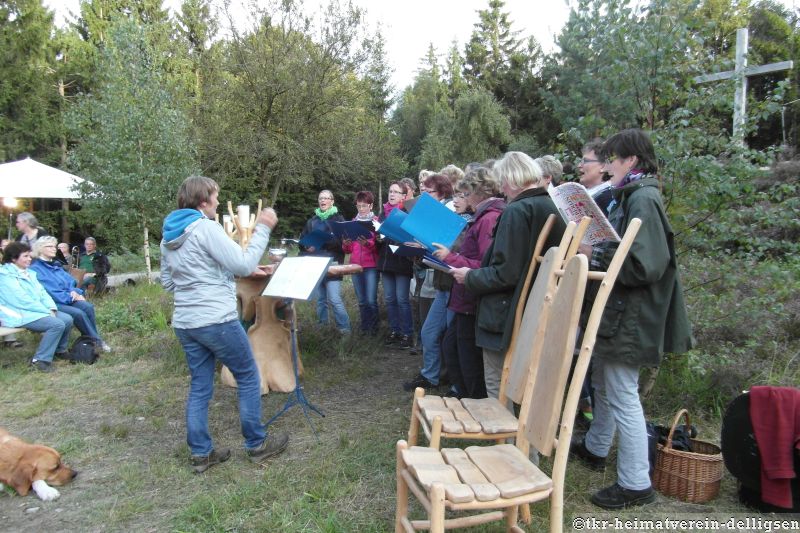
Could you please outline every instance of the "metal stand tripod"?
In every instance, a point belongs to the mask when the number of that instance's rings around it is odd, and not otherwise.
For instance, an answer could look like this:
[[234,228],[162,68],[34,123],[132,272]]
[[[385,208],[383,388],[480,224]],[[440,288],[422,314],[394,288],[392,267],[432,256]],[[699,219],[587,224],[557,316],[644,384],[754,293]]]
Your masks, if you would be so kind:
[[298,365],[297,334],[296,327],[296,315],[294,305],[294,300],[288,298],[284,300],[287,304],[285,308],[287,312],[291,314],[291,342],[292,360],[295,379],[295,388],[289,395],[285,404],[266,424],[268,426],[295,405],[301,405],[305,417],[312,429],[315,436],[317,436],[317,432],[309,415],[309,410],[312,411],[322,417],[326,415],[318,408],[308,401],[300,384]]

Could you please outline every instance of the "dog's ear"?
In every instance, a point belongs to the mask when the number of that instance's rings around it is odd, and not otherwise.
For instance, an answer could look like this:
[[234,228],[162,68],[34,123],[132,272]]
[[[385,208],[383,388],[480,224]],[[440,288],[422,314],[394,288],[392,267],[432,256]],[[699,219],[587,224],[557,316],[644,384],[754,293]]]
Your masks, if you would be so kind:
[[18,462],[9,481],[10,486],[21,496],[25,496],[30,492],[33,475],[35,471],[35,467],[31,462],[22,460]]

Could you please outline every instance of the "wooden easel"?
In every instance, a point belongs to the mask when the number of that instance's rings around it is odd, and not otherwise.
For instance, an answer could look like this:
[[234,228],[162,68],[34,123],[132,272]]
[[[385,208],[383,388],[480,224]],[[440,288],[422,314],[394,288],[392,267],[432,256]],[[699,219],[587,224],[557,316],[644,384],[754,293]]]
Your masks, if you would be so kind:
[[[278,315],[284,303],[279,299],[260,296],[274,271],[274,265],[266,265],[246,278],[236,278],[236,294],[240,320],[255,323],[248,331],[248,336],[256,364],[259,370],[262,396],[272,390],[282,392],[291,392],[295,386],[292,358],[290,320],[289,316],[281,318]],[[256,226],[256,218],[262,207],[262,201],[259,199],[257,213],[251,213],[247,225],[243,225],[234,212],[230,200],[227,205],[233,228],[225,228],[226,233],[245,250]],[[223,366],[221,373],[222,384],[234,387],[238,386],[230,370]],[[302,364],[298,353],[298,372],[302,374]]]

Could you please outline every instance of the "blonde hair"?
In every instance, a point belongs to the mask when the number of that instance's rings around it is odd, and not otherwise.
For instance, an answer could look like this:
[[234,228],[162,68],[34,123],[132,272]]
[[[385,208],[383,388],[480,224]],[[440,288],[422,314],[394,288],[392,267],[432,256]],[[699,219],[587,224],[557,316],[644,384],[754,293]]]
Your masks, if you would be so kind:
[[37,258],[41,255],[41,252],[44,247],[48,245],[57,245],[58,242],[56,238],[52,236],[44,236],[39,238],[33,243],[31,253],[32,257]]
[[539,186],[543,184],[543,173],[541,168],[537,162],[526,154],[522,152],[511,151],[506,153],[499,161],[496,161],[491,171],[499,178],[501,184],[507,184],[516,189],[523,189],[533,186]]
[[439,174],[446,176],[450,181],[454,188],[458,181],[464,177],[464,172],[458,167],[452,164],[449,164],[440,170]]

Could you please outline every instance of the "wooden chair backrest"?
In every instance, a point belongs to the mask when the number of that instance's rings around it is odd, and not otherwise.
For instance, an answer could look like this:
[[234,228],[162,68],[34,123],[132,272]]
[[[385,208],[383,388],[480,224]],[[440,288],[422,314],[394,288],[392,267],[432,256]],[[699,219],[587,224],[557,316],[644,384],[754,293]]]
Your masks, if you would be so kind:
[[588,259],[582,255],[574,255],[568,262],[561,280],[558,284],[550,311],[549,323],[542,342],[541,354],[536,363],[531,365],[528,385],[530,389],[526,392],[527,416],[521,425],[524,431],[524,439],[544,455],[549,456],[553,448],[560,418],[567,379],[570,369],[579,319],[588,276]]
[[539,268],[537,276],[527,300],[522,319],[523,324],[514,343],[509,350],[510,360],[505,397],[520,405],[526,387],[531,359],[536,357],[540,354],[549,317],[550,306],[556,286],[556,272],[560,267],[561,263],[560,250],[554,247],[547,251]]
[[[514,327],[508,349],[504,361],[504,365],[499,392],[499,396],[501,400],[506,397],[510,398],[516,403],[521,404],[528,373],[529,359],[533,352],[529,352],[530,344],[520,338],[521,324],[523,317],[540,277],[541,268],[536,266],[544,260],[540,254],[549,232],[555,221],[555,215],[550,215],[537,242],[515,313]],[[554,265],[556,270],[562,269],[565,261],[577,253],[577,249],[591,221],[587,216],[577,225],[573,222],[568,223],[562,235]],[[549,290],[552,279],[544,278],[537,290],[544,291]],[[530,284],[534,271],[537,272],[534,287],[529,292]],[[526,331],[525,337],[529,340],[531,331]],[[509,390],[510,380],[514,381],[513,388]]]

